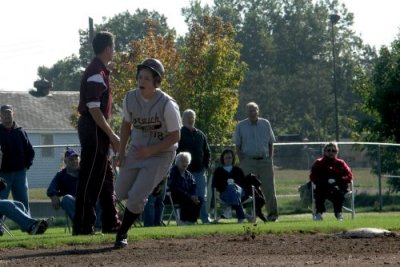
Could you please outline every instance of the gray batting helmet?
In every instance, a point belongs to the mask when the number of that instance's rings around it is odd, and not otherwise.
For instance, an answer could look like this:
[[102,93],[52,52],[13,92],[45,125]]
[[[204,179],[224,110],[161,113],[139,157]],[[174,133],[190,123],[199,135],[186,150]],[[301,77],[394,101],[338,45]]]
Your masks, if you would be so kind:
[[143,68],[148,68],[155,72],[160,78],[162,78],[164,73],[164,68],[162,64],[158,59],[152,58],[147,58],[149,59],[145,59],[142,63],[137,66],[137,72],[138,72]]

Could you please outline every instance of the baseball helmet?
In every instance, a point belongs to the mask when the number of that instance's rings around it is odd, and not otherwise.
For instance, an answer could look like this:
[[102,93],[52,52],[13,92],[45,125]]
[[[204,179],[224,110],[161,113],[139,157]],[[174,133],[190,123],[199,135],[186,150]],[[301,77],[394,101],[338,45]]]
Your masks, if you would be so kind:
[[149,59],[145,59],[142,63],[137,66],[137,72],[138,72],[143,68],[148,68],[155,72],[160,78],[162,78],[164,74],[164,68],[162,64],[158,59],[152,58],[147,58]]

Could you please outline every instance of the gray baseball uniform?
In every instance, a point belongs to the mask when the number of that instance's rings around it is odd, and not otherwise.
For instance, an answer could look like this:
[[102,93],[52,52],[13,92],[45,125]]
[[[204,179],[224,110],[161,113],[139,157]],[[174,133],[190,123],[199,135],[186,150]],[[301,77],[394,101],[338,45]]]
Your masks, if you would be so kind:
[[180,129],[181,123],[179,108],[175,101],[167,94],[157,88],[156,93],[150,100],[146,100],[141,96],[140,91],[136,89],[127,93],[123,102],[123,116],[124,120],[132,124],[131,139],[125,161],[124,165],[121,167],[119,176],[116,181],[115,190],[118,198],[127,200],[126,206],[131,212],[139,214],[143,211],[147,198],[160,181],[166,176],[175,155],[176,144],[157,154],[143,160],[139,160],[135,159],[137,148],[156,144],[162,141],[169,133]]

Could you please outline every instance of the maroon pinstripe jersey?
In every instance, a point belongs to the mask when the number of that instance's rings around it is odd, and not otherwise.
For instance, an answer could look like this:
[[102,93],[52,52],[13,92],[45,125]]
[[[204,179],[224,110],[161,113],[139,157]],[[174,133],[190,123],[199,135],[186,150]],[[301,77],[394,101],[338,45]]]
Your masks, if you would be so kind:
[[102,62],[98,58],[94,58],[85,71],[81,79],[80,92],[80,97],[78,109],[79,113],[83,115],[89,114],[89,108],[87,107],[87,103],[94,102],[100,102],[100,109],[106,119],[111,118],[112,110],[112,100],[111,89],[109,85],[109,78],[110,72]]

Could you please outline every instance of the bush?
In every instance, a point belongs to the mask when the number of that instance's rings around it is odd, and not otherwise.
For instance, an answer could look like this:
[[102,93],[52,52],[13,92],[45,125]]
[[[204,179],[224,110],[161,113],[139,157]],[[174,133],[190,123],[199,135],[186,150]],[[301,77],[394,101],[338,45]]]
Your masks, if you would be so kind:
[[398,177],[388,177],[387,183],[389,186],[389,190],[391,193],[395,193],[400,192],[400,178]]

